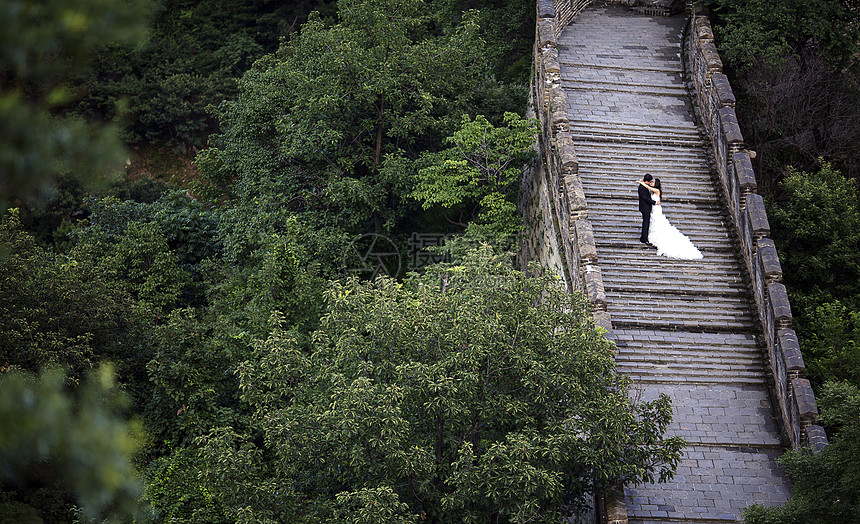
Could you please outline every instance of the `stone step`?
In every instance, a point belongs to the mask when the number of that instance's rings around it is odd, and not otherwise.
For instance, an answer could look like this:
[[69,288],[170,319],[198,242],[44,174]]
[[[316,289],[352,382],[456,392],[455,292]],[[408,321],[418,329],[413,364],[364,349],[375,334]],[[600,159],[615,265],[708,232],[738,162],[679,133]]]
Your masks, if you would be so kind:
[[578,57],[572,56],[569,52],[572,48],[579,47],[577,44],[569,41],[566,43],[559,41],[558,49],[560,53],[559,60],[562,67],[562,71],[567,71],[571,69],[586,69],[614,71],[622,70],[641,74],[646,73],[681,74],[682,70],[678,68],[677,64],[671,63],[666,63],[646,65],[627,65],[623,68],[620,68],[616,65],[597,62],[587,62],[583,60],[578,60]]
[[646,379],[654,380],[661,379],[692,382],[710,382],[724,379],[726,383],[734,383],[736,379],[745,379],[752,383],[763,383],[764,366],[754,364],[746,365],[738,364],[712,363],[690,360],[685,362],[675,361],[666,363],[650,362],[639,360],[626,360],[622,358],[617,358],[617,367],[618,371],[631,377],[635,376],[640,380]]
[[[746,296],[733,294],[725,295],[705,295],[652,291],[647,288],[642,292],[615,289],[606,292],[607,300],[616,303],[622,303],[626,306],[641,311],[656,308],[675,310],[682,312],[702,309],[712,311],[715,315],[738,314],[745,316],[750,315],[750,303]],[[735,313],[738,309],[742,313]]]
[[[644,53],[640,50],[614,48],[611,52],[597,54],[590,56],[575,54],[572,58],[569,50],[576,49],[577,43],[565,39],[563,34],[558,43],[564,57],[560,62],[568,66],[576,64],[580,67],[596,67],[600,66],[607,69],[624,69],[638,72],[644,76],[664,74],[668,72],[681,73],[683,70],[678,63],[664,58],[654,53]],[[675,60],[680,60],[676,55]]]
[[618,120],[597,118],[585,115],[572,115],[570,122],[571,129],[588,132],[597,132],[601,134],[624,133],[633,133],[637,132],[644,133],[676,134],[689,138],[702,138],[703,134],[699,126],[692,120],[677,120],[670,123],[666,122],[661,123]]
[[621,311],[626,316],[638,319],[650,317],[682,320],[707,321],[712,322],[737,319],[746,322],[752,322],[753,318],[749,308],[743,308],[743,296],[730,293],[691,293],[680,295],[669,292],[662,295],[658,292],[646,290],[647,294],[638,295],[635,291],[610,288],[607,292],[607,308]]
[[[608,135],[631,136],[670,136],[700,143],[706,143],[702,130],[694,121],[677,119],[658,121],[642,121],[632,122],[624,119],[620,116],[580,114],[573,113],[569,122],[570,130],[576,133],[600,137]],[[587,100],[580,97],[587,96],[579,92],[570,92],[568,103],[577,100]],[[599,137],[593,141],[597,143],[604,142]]]
[[664,183],[675,181],[688,181],[714,185],[715,179],[707,163],[693,158],[675,158],[659,157],[655,155],[634,158],[608,153],[603,156],[598,156],[577,150],[576,157],[578,173],[596,177],[625,178],[634,182],[642,178],[645,173],[650,173],[654,176],[663,179]]
[[619,267],[600,267],[606,291],[611,292],[636,292],[640,290],[644,293],[650,290],[655,294],[662,290],[667,293],[712,296],[717,296],[748,293],[746,284],[739,274],[729,274],[721,278],[717,271],[689,274],[675,265],[669,266],[662,263],[667,260],[675,260],[664,257],[659,257],[655,255],[656,263],[652,266],[623,268]]
[[697,165],[707,167],[708,163],[708,158],[704,149],[689,147],[670,147],[657,149],[636,144],[614,144],[614,148],[607,148],[606,144],[591,142],[579,141],[574,143],[575,152],[581,158],[590,160],[594,158],[598,160],[608,158],[629,161],[637,161],[645,159],[651,162],[658,162],[670,164],[680,161],[685,161]]
[[[637,240],[635,248],[628,249],[615,247],[611,245],[599,245],[599,262],[602,267],[620,266],[631,268],[636,268],[654,264],[654,250],[641,245]],[[667,259],[664,266],[682,272],[694,271],[700,268],[711,268],[724,274],[736,273],[740,274],[740,267],[734,252],[709,252],[707,258],[695,261]]]
[[644,168],[656,169],[656,167],[681,169],[681,167],[703,173],[710,174],[709,166],[703,147],[694,152],[690,146],[676,146],[661,148],[650,148],[650,151],[646,151],[647,147],[641,150],[630,149],[635,144],[621,143],[629,149],[618,151],[615,155],[612,146],[617,144],[600,144],[574,140],[573,144],[579,164],[593,165],[596,169],[605,168],[612,168],[619,164],[633,167],[647,163]]
[[[619,212],[631,209],[638,214],[638,195],[635,188],[628,183],[623,187],[602,187],[593,183],[583,184],[588,209],[614,209]],[[714,193],[709,195],[706,190],[696,191],[692,189],[684,192],[669,193],[662,202],[664,213],[670,220],[686,209],[696,210],[721,216],[728,216]]]
[[[696,215],[674,213],[666,213],[668,220],[695,244],[701,243],[705,246],[724,248],[728,244],[734,244],[734,240],[725,229],[719,230],[706,224],[699,223]],[[620,207],[618,212],[639,215],[639,220],[634,219],[630,220],[615,219],[611,222],[597,220],[593,221],[593,228],[597,243],[616,241],[637,240],[641,231],[641,216],[634,206],[629,208]]]
[[[689,237],[695,236],[704,241],[734,241],[725,225],[727,219],[715,214],[711,215],[704,214],[699,210],[686,210],[677,208],[684,202],[673,202],[673,206],[665,205],[663,212],[668,221],[683,233]],[[633,199],[626,201],[619,199],[614,209],[607,206],[594,206],[588,208],[589,217],[592,221],[595,232],[604,232],[611,236],[619,233],[626,234],[631,231],[640,229],[642,221],[642,216],[638,209],[637,200]],[[692,198],[686,203],[693,202]]]
[[689,96],[685,87],[681,86],[663,85],[654,85],[643,81],[635,82],[613,82],[589,80],[580,78],[575,81],[562,81],[562,87],[569,91],[586,91],[590,93],[599,92],[608,92],[627,93],[635,95],[648,95],[681,97],[686,98]]
[[704,148],[704,144],[700,138],[671,133],[659,133],[635,132],[627,133],[617,132],[611,133],[594,130],[583,130],[571,129],[571,136],[574,142],[609,143],[619,143],[648,145],[658,148],[681,147],[697,147]]
[[577,64],[566,61],[561,61],[561,77],[570,79],[570,83],[590,82],[607,83],[615,83],[623,85],[641,86],[643,81],[647,81],[648,85],[656,87],[666,87],[674,90],[683,89],[686,95],[686,89],[683,79],[682,72],[675,69],[634,69],[626,67],[621,68],[608,65],[595,66],[587,64]]
[[610,303],[607,308],[612,318],[612,324],[628,329],[632,328],[677,331],[694,331],[712,333],[739,332],[753,333],[756,329],[755,323],[750,320],[746,321],[742,319],[719,319],[658,317],[632,313],[628,310],[614,309]]
[[640,373],[633,369],[626,370],[619,367],[619,371],[630,378],[634,383],[648,385],[720,385],[727,386],[731,385],[744,386],[762,386],[766,385],[766,381],[759,376],[745,377],[721,376],[704,374],[689,376],[684,376],[661,374],[653,374]]
[[578,166],[578,174],[584,186],[604,187],[609,190],[622,189],[636,196],[638,188],[637,183],[647,173],[661,180],[662,189],[665,197],[671,197],[672,193],[688,188],[698,191],[705,191],[710,193],[718,204],[718,194],[716,186],[708,171],[700,168],[662,165],[650,162],[642,162],[643,166],[638,168],[633,165],[620,163],[616,165],[597,165],[590,161],[583,161]]
[[706,163],[695,161],[685,162],[679,161],[666,161],[653,157],[643,157],[639,159],[610,158],[610,156],[596,157],[578,153],[576,160],[580,172],[590,173],[597,176],[606,175],[632,175],[634,181],[642,178],[645,173],[650,173],[658,177],[664,178],[669,174],[679,179],[687,179],[713,182],[711,171]]
[[[712,261],[708,258],[697,260],[688,260],[667,258],[655,263],[652,258],[641,261],[612,259],[613,263],[609,264],[610,255],[604,256],[598,246],[598,259],[604,275],[619,275],[624,281],[637,282],[643,282],[643,289],[650,282],[660,279],[672,279],[679,283],[727,278],[739,283],[743,281],[740,267],[719,259]],[[642,250],[652,253],[657,253],[654,249],[643,245]],[[661,288],[661,292],[671,292],[672,288]]]
[[[641,226],[632,226],[604,224],[597,223],[594,228],[594,235],[598,250],[598,258],[603,250],[609,248],[626,248],[637,247],[644,250],[655,249],[644,245],[637,246],[641,232]],[[737,248],[734,242],[729,236],[717,237],[710,231],[681,226],[680,229],[702,253],[710,253],[715,251],[730,252]],[[702,267],[702,260],[683,261],[694,265],[691,267]]]
[[743,333],[714,335],[705,335],[697,333],[664,332],[657,330],[647,330],[616,328],[613,332],[620,343],[631,345],[645,343],[661,345],[667,345],[678,344],[685,345],[706,343],[713,346],[720,346],[724,345],[748,347],[758,347],[755,336]]
[[644,344],[633,344],[617,340],[617,350],[616,357],[618,361],[632,362],[637,361],[645,361],[657,364],[663,364],[675,362],[702,362],[717,365],[731,365],[741,363],[748,365],[754,365],[763,366],[763,356],[757,346],[747,347],[749,346],[715,345],[705,341],[694,344],[684,344],[676,343],[672,345]]
[[[674,181],[663,185],[663,191],[661,201],[667,214],[670,207],[682,209],[695,209],[712,212],[724,207],[717,192],[710,186],[703,183],[681,183]],[[601,179],[588,175],[580,178],[582,185],[587,197],[591,195],[596,202],[588,207],[597,207],[601,204],[608,205],[616,205],[621,201],[633,201],[638,202],[638,186],[636,180],[630,177],[605,178]],[[664,179],[658,176],[662,184]]]
[[[675,182],[671,186],[665,187],[661,200],[664,212],[667,216],[673,213],[686,213],[713,214],[720,217],[728,216],[724,211],[726,207],[714,189],[701,184],[682,184]],[[608,209],[633,206],[638,211],[638,190],[637,183],[629,179],[623,180],[606,180],[602,182],[587,177],[581,179],[583,189],[586,194],[588,207],[596,209],[604,208]]]
[[[707,206],[700,206],[687,200],[681,201],[676,200],[668,200],[663,206],[663,212],[671,222],[674,218],[685,221],[690,227],[710,230],[722,237],[728,232],[728,216],[716,212],[718,208]],[[641,225],[641,215],[638,210],[638,200],[634,192],[633,197],[613,199],[610,203],[600,201],[588,207],[589,216],[593,222],[600,221],[614,228],[624,225]],[[592,201],[597,201],[596,196]],[[589,190],[585,190],[587,196]]]
[[727,374],[731,376],[741,376],[747,372],[752,376],[762,376],[765,372],[764,365],[755,356],[745,360],[737,360],[737,358],[713,359],[691,355],[677,355],[670,359],[650,356],[640,357],[634,354],[625,354],[620,349],[616,354],[616,360],[619,370],[622,370],[625,374],[630,373],[657,375],[685,375],[690,376]]

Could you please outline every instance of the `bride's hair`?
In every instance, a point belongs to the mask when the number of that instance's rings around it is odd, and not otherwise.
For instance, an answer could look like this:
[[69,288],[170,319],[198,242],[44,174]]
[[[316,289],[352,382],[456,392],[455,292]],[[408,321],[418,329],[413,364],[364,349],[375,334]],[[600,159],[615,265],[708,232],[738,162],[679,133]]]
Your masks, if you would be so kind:
[[659,178],[655,178],[654,181],[654,188],[655,188],[659,191],[659,195],[662,199],[662,186]]

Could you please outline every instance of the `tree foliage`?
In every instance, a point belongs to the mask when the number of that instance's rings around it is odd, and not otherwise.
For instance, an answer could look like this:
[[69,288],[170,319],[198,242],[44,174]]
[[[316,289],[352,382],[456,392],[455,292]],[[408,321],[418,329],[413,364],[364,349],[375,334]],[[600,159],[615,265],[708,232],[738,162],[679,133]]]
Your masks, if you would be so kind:
[[854,182],[845,178],[827,162],[822,162],[818,171],[806,173],[792,170],[781,186],[786,196],[785,200],[769,207],[768,214],[774,228],[774,238],[781,256],[785,282],[790,291],[793,304],[801,310],[835,300],[841,300],[847,305],[855,307],[860,296],[860,196]]
[[103,359],[113,359],[131,364],[142,349],[144,320],[135,309],[131,298],[105,280],[98,261],[85,251],[64,255],[56,255],[37,245],[31,235],[23,231],[16,212],[13,210],[0,220],[0,290],[0,313],[4,321],[0,324],[0,366],[17,368],[36,372],[46,366],[65,366],[69,371],[69,378],[73,383],[80,380]]
[[[0,478],[5,486],[41,485],[51,487],[58,483],[71,493],[84,518],[125,522],[139,512],[138,499],[141,487],[131,462],[131,457],[141,445],[141,429],[139,421],[126,422],[114,412],[125,400],[115,389],[112,368],[100,367],[72,397],[64,390],[65,376],[58,370],[46,371],[38,376],[15,372],[0,374]],[[49,494],[43,491],[43,500],[25,498],[16,502],[35,506],[40,517],[53,521],[71,521],[74,517],[67,504],[65,514],[50,513]],[[0,506],[0,519],[6,522],[16,505],[3,502]]]
[[820,157],[832,163],[848,177],[856,179],[860,174],[858,143],[860,143],[860,94],[856,56],[860,39],[860,27],[857,23],[858,5],[852,0],[818,0],[814,1],[784,0],[769,2],[758,0],[712,0],[709,4],[715,8],[717,44],[736,92],[738,117],[747,142],[758,154],[755,160],[760,190],[769,195],[778,194],[778,183],[786,174],[786,166],[791,165],[803,171],[814,170]]
[[213,147],[197,158],[204,176],[225,187],[234,184],[235,191],[276,183],[291,189],[287,206],[298,212],[313,211],[351,231],[391,231],[408,214],[408,195],[415,183],[412,162],[422,150],[437,148],[442,138],[451,132],[463,113],[477,109],[498,95],[499,89],[488,73],[472,18],[442,35],[432,34],[432,17],[421,0],[388,0],[339,3],[340,23],[329,26],[315,16],[278,53],[261,58],[241,80],[238,100],[221,104],[217,112],[223,128]]
[[858,6],[851,0],[781,0],[775,1],[753,0],[712,0],[708,2],[718,13],[722,22],[717,31],[721,56],[738,69],[742,70],[760,66],[762,62],[772,65],[779,65],[792,56],[799,56],[807,47],[819,47],[836,68],[849,65],[860,41],[860,29],[854,21]]
[[436,521],[557,521],[566,509],[571,511],[585,494],[618,478],[633,482],[669,479],[679,458],[680,440],[662,437],[671,415],[667,398],[634,406],[627,395],[629,380],[616,373],[610,345],[593,325],[581,297],[571,297],[549,278],[526,277],[486,249],[474,252],[463,264],[448,266],[401,284],[384,278],[371,283],[334,283],[326,294],[326,313],[307,350],[278,314],[269,338],[257,344],[253,355],[238,368],[242,399],[251,411],[251,434],[226,426],[198,439],[211,466],[206,469],[210,486],[228,486],[225,506],[231,519],[314,521],[335,517],[366,521],[430,519]]
[[146,0],[59,0],[48,3],[10,0],[0,5],[0,121],[0,210],[4,210],[14,199],[27,196],[48,185],[59,174],[67,170],[90,174],[105,172],[124,157],[116,126],[65,116],[64,111],[79,98],[71,87],[71,74],[86,67],[98,48],[108,42],[138,43],[145,34]]
[[419,171],[419,181],[411,196],[421,201],[424,209],[437,205],[442,207],[460,209],[459,220],[451,220],[464,227],[468,221],[473,229],[482,229],[495,238],[499,237],[509,239],[519,232],[519,222],[516,216],[516,204],[517,186],[524,165],[535,156],[534,144],[537,131],[537,122],[524,119],[513,113],[506,112],[501,126],[495,127],[481,114],[473,120],[464,114],[460,129],[445,140],[451,147],[440,152],[425,154],[423,160],[429,165]]
[[118,113],[117,102],[125,105],[124,140],[134,143],[164,143],[191,153],[204,144],[208,134],[216,129],[217,124],[205,108],[236,95],[236,80],[261,56],[276,49],[281,38],[296,30],[312,9],[317,9],[329,15],[333,14],[333,1],[272,2],[257,0],[223,2],[212,0],[154,0],[153,15],[149,24],[151,36],[143,45],[110,45],[99,49],[92,72],[79,72],[75,79],[76,85],[87,94],[75,108],[76,113],[108,119]]

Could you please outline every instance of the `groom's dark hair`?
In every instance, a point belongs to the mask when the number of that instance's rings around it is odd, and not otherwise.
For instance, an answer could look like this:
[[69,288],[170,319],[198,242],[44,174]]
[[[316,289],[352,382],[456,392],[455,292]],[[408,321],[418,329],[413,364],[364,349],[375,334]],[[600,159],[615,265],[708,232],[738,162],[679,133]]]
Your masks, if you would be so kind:
[[646,173],[643,178],[643,180],[647,182],[647,181],[651,181],[653,178],[651,174],[647,173]]

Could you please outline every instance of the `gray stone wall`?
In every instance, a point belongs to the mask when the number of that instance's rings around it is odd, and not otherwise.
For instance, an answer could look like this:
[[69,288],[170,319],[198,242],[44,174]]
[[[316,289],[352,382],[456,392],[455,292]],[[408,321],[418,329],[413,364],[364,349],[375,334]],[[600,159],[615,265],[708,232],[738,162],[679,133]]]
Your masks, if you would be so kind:
[[534,171],[526,176],[522,187],[520,209],[526,220],[528,232],[535,237],[521,242],[520,261],[523,265],[534,260],[549,270],[563,275],[570,290],[585,292],[597,324],[607,330],[607,337],[613,339],[611,319],[606,309],[606,298],[592,230],[570,131],[567,98],[561,85],[560,64],[558,59],[557,40],[563,28],[583,9],[591,4],[591,0],[540,0],[537,6],[537,23],[534,53],[535,74],[532,85],[532,110],[540,122],[540,132],[537,143],[539,154]]
[[691,12],[686,50],[687,67],[694,85],[697,107],[703,126],[711,141],[716,170],[739,241],[739,247],[752,285],[756,311],[762,326],[768,353],[769,368],[784,432],[793,447],[808,445],[819,448],[827,443],[824,431],[817,423],[818,413],[814,395],[805,374],[805,367],[792,323],[791,308],[782,278],[782,271],[773,241],[769,237],[769,225],[762,198],[757,192],[756,178],[752,167],[751,152],[746,148],[735,110],[735,99],[714,42],[713,31],[700,6],[693,5]]

